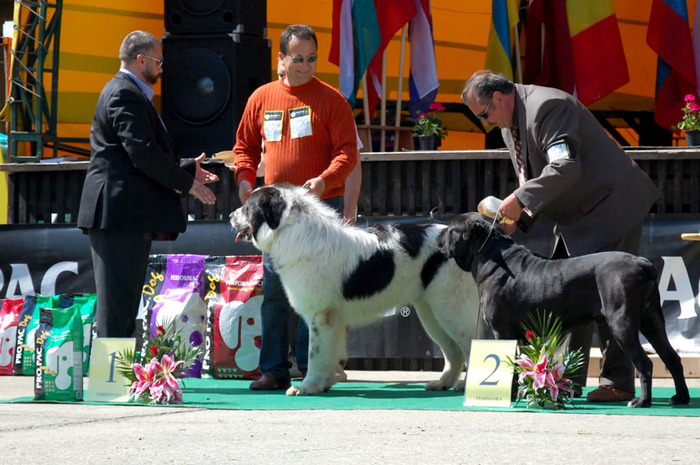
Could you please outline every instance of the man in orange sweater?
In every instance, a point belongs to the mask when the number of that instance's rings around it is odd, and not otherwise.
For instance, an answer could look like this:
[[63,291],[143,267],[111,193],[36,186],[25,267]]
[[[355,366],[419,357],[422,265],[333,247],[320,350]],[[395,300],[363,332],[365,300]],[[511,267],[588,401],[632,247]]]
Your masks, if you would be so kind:
[[[284,182],[306,186],[312,194],[316,195],[342,214],[345,181],[357,163],[357,139],[352,110],[341,93],[314,77],[318,57],[316,35],[310,27],[303,25],[290,25],[281,36],[279,58],[283,63],[286,74],[284,78],[261,86],[249,98],[237,131],[235,147],[235,175],[241,202],[245,203],[250,195],[261,156],[260,149],[264,141],[265,159],[265,184]],[[262,343],[260,355],[260,370],[264,376],[250,384],[252,390],[268,390],[287,389],[290,385],[288,353],[290,306],[280,281],[267,255],[263,254],[264,274],[262,316]],[[306,372],[308,357],[308,329],[302,320],[296,342],[297,363],[302,373]]]

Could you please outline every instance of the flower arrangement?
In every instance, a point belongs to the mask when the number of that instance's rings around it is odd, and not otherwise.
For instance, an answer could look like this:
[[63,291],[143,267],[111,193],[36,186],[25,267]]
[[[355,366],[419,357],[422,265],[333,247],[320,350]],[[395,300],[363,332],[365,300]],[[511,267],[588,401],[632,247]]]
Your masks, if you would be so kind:
[[201,350],[191,346],[188,341],[183,339],[174,319],[167,327],[157,326],[154,336],[149,333],[148,345],[149,349],[149,354],[142,354],[128,349],[117,354],[115,364],[116,370],[130,382],[129,395],[129,400],[139,402],[155,404],[182,403],[182,391],[177,378],[183,377],[188,368],[192,365]]
[[546,316],[538,312],[536,316],[530,316],[532,329],[526,323],[522,324],[527,344],[519,347],[520,355],[514,359],[507,360],[518,376],[518,400],[525,398],[529,407],[538,406],[542,408],[563,409],[567,403],[571,403],[574,393],[573,389],[575,384],[570,378],[580,367],[583,362],[583,356],[580,350],[561,352],[561,346],[564,340],[561,334],[561,321],[550,313]]
[[445,111],[445,107],[440,103],[435,102],[430,105],[429,111],[434,113],[425,113],[419,114],[416,122],[413,127],[413,134],[417,136],[426,135],[424,136],[435,135],[443,139],[447,136],[448,132],[447,129],[442,126],[442,123],[437,114],[437,113]]
[[682,109],[684,114],[683,118],[677,126],[673,126],[672,129],[676,129],[688,131],[693,131],[700,130],[700,106],[695,101],[695,96],[692,94],[687,94],[684,99],[685,105]]

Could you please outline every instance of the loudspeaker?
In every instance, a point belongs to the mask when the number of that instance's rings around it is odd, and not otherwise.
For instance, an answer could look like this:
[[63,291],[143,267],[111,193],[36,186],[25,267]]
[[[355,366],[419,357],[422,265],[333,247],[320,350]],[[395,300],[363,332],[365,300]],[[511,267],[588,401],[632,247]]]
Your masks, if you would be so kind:
[[225,35],[183,36],[167,36],[163,38],[162,118],[175,144],[178,155],[182,158],[196,157],[203,151],[209,156],[223,150],[231,150],[234,144],[237,127],[250,94],[261,85],[270,81],[271,71],[271,45],[268,39],[237,34]]
[[267,2],[263,0],[165,0],[164,10],[165,16],[165,30],[171,34],[196,34],[237,33],[262,37],[266,36],[266,16]]

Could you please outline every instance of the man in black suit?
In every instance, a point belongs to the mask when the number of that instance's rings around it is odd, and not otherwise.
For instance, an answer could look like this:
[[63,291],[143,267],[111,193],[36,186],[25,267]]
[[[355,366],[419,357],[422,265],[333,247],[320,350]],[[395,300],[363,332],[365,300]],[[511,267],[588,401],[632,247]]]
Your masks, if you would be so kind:
[[114,78],[105,86],[98,100],[90,134],[91,158],[83,189],[78,218],[78,227],[89,235],[97,294],[97,313],[98,335],[102,337],[132,337],[152,240],[173,240],[187,228],[180,196],[187,192],[206,204],[214,204],[216,195],[204,184],[218,180],[217,176],[200,168],[204,153],[195,159],[180,160],[176,154],[173,143],[151,101],[157,81],[162,72],[162,46],[157,38],[145,31],[135,31],[128,34],[122,42],[119,53],[121,68]]

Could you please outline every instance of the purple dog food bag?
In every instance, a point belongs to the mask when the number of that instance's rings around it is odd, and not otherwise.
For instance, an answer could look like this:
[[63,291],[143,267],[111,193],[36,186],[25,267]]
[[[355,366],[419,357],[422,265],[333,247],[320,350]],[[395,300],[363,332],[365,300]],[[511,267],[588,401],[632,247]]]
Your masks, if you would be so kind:
[[[158,326],[168,326],[174,321],[182,336],[194,347],[202,348],[206,326],[206,308],[203,298],[202,276],[206,255],[161,255],[152,257],[142,295],[143,323],[142,354],[150,353],[147,347],[149,336],[154,337]],[[190,377],[200,377],[201,373],[203,350],[186,373]]]

